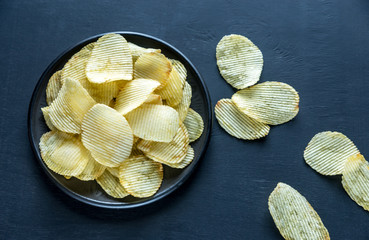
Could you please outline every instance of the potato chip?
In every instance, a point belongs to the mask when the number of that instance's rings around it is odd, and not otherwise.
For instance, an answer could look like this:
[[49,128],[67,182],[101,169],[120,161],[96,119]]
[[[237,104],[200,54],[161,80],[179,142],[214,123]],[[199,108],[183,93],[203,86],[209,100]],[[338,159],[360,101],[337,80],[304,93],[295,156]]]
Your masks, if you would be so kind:
[[58,71],[54,73],[49,80],[49,81],[46,88],[46,101],[49,106],[56,98],[62,86],[61,77],[61,71]]
[[119,169],[119,177],[121,185],[132,195],[139,198],[149,197],[153,195],[157,192],[161,185],[163,178],[163,168],[161,164],[153,161],[143,156],[130,158],[123,162]]
[[[116,176],[114,177],[119,178],[119,167],[120,165],[116,167],[106,167],[106,171],[109,171],[111,175]],[[118,180],[119,182],[119,179]]]
[[270,128],[269,126],[254,119],[248,116],[239,110],[235,104],[231,99],[222,99],[218,101],[215,107],[215,115],[220,125],[226,132],[235,137],[240,139],[249,140],[259,139],[268,135]]
[[124,37],[118,34],[106,34],[98,39],[93,49],[90,57],[86,66],[86,75],[89,81],[93,83],[102,83],[115,81],[120,80],[132,80],[133,69],[133,65],[131,52],[127,42]]
[[231,85],[235,88],[242,89],[253,85],[258,82],[262,71],[263,65],[263,57],[262,53],[257,46],[252,43],[249,39],[243,36],[239,35],[232,34],[223,37],[218,44],[216,48],[216,53],[217,63],[220,73],[225,80]]
[[195,111],[194,110],[190,108],[186,117],[183,123],[186,127],[189,135],[189,141],[192,142],[193,142],[199,138],[202,134],[204,127],[204,123],[201,116]]
[[75,177],[80,180],[84,181],[88,181],[93,180],[97,178],[102,175],[106,168],[106,167],[100,164],[92,157],[91,153],[89,153],[89,160],[86,166],[80,174],[76,176]]
[[146,48],[142,47],[130,42],[128,42],[129,48],[130,48],[133,60],[134,63],[140,55],[144,53],[148,53],[153,52],[161,53],[161,50],[159,49]]
[[134,68],[134,78],[136,79],[138,78],[151,79],[159,81],[161,85],[158,88],[158,90],[163,88],[167,83],[169,79],[170,74],[172,70],[172,64],[163,54],[155,52],[150,53],[145,53],[140,56],[135,63]]
[[185,67],[180,61],[171,59],[170,60],[172,64],[173,69],[176,69],[180,76],[181,80],[181,81],[184,85],[185,80],[186,82],[187,76],[187,71]]
[[140,107],[130,112],[126,116],[127,120],[131,127],[134,135],[138,137],[146,140],[162,142],[170,142],[173,138],[176,133],[179,126],[179,121],[178,114],[173,108],[163,105],[145,104]]
[[78,81],[73,80],[68,78],[63,85],[59,93],[57,98],[53,101],[48,110],[51,121],[54,126],[58,129],[65,132],[72,133],[81,133],[81,128],[82,120],[84,116],[91,107],[96,103]]
[[354,155],[359,153],[359,151],[351,140],[342,133],[336,132],[327,131],[316,134],[311,140],[307,146],[304,152],[304,158],[307,164],[316,171],[324,175],[335,175],[342,174],[345,164],[349,156]]
[[132,131],[126,119],[114,109],[102,104],[95,104],[86,114],[82,123],[82,141],[84,145],[91,153],[94,159],[101,164],[108,167],[115,167],[121,164],[130,155],[133,143],[133,138]]
[[189,83],[186,81],[184,84],[183,95],[181,101],[178,105],[173,108],[178,112],[180,120],[183,122],[185,119],[189,110],[190,105],[191,103],[192,93],[192,89]]
[[189,145],[187,152],[187,153],[185,157],[181,162],[177,163],[165,163],[169,166],[173,168],[182,169],[186,167],[193,161],[195,154],[193,148],[190,146]]
[[275,125],[281,124],[289,121],[295,117],[299,110],[299,96],[295,89],[287,84],[279,82],[265,82],[239,91],[232,96],[232,101],[236,104],[239,109],[249,116],[257,120],[266,124]]
[[163,105],[163,102],[161,96],[156,94],[150,94],[147,99],[146,99],[144,103],[150,104]]
[[165,87],[160,90],[157,90],[156,93],[160,95],[166,102],[166,104],[172,107],[174,107],[180,103],[183,95],[183,89],[184,81],[181,80],[181,77],[176,69],[177,68],[173,68],[170,74],[169,79]]
[[123,89],[119,93],[114,107],[117,111],[123,115],[125,115],[129,112],[143,104],[149,96],[160,84],[159,82],[154,80],[148,79],[136,79],[127,83]]
[[344,188],[353,201],[355,202],[369,212],[369,164],[364,158],[362,154],[356,154],[349,157],[344,166],[343,174],[342,179],[342,184]]
[[289,185],[283,183],[279,183],[269,197],[268,204],[269,210],[278,229],[282,236],[286,239],[307,239],[311,240],[318,239],[316,240],[330,239],[328,231],[325,227],[318,214],[311,206],[304,196],[303,196],[297,191]]
[[160,142],[153,142],[155,141],[148,142],[144,140],[138,143],[137,148],[141,150],[146,156],[153,160],[167,165],[176,164],[180,163],[185,157],[187,153],[189,145],[189,138],[187,130],[182,122],[180,125],[172,141],[168,143]]
[[48,106],[46,107],[41,108],[41,109],[43,113],[44,119],[46,124],[50,130],[57,130],[55,126],[52,124],[49,114],[49,109],[50,107]]
[[125,189],[120,183],[118,178],[114,176],[108,171],[104,171],[104,172],[101,176],[96,179],[97,182],[107,194],[115,198],[123,198],[129,195],[129,194]]
[[63,175],[72,176],[76,176],[82,173],[88,162],[90,158],[90,154],[86,148],[82,144],[79,136],[74,135],[62,132],[55,130],[46,133],[42,135],[39,145],[42,158],[48,168],[57,173]]

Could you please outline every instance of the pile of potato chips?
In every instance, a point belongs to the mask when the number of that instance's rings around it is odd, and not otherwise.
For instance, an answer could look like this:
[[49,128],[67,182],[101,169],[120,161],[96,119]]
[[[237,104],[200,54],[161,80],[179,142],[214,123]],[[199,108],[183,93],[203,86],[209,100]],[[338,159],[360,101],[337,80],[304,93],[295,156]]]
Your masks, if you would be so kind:
[[227,82],[235,88],[241,89],[233,95],[231,99],[223,99],[219,100],[215,107],[215,114],[220,126],[231,135],[239,139],[252,140],[264,137],[269,133],[270,125],[278,125],[289,121],[295,117],[299,110],[299,96],[295,89],[287,84],[279,82],[266,82],[255,85],[259,80],[263,66],[263,57],[261,51],[247,38],[243,36],[232,34],[223,37],[218,44],[216,50],[217,63],[220,73]]
[[70,58],[61,71],[56,72],[50,79],[46,90],[47,106],[42,109],[46,124],[52,130],[41,137],[39,145],[43,161],[51,170],[68,178],[74,177],[83,181],[96,180],[106,193],[115,198],[123,198],[129,195],[140,198],[152,196],[158,191],[163,180],[163,164],[173,168],[184,168],[190,164],[194,157],[194,149],[188,144],[199,139],[203,131],[204,124],[200,115],[190,107],[192,95],[191,85],[186,81],[187,71],[181,62],[166,58],[159,49],[144,48],[128,42],[120,34],[108,34],[101,37],[95,42],[88,44]]

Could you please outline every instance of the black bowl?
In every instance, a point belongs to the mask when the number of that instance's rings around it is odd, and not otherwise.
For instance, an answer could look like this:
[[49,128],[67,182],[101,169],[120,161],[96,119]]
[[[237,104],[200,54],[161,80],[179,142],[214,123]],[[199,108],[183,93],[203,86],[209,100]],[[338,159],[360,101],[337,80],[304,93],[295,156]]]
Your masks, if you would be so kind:
[[94,206],[117,209],[138,207],[152,203],[166,196],[180,186],[190,175],[193,171],[206,150],[209,141],[212,122],[212,111],[210,97],[204,82],[199,73],[191,62],[179,51],[169,44],[161,40],[151,36],[139,33],[129,32],[115,32],[125,37],[127,41],[146,47],[161,49],[163,54],[170,58],[178,60],[182,62],[188,71],[188,76],[187,80],[192,88],[193,94],[191,107],[201,115],[204,121],[204,131],[201,137],[191,145],[194,149],[195,153],[195,157],[192,163],[183,170],[175,169],[164,167],[164,179],[162,185],[157,193],[152,197],[140,199],[131,196],[121,199],[115,199],[107,195],[95,181],[89,181],[85,182],[74,178],[68,180],[52,171],[46,166],[41,158],[40,151],[38,146],[41,136],[49,130],[45,123],[41,109],[42,107],[47,106],[45,90],[49,79],[53,73],[63,68],[64,64],[77,52],[84,46],[95,41],[104,34],[97,35],[89,38],[77,44],[63,53],[52,62],[43,73],[36,86],[31,99],[29,107],[28,120],[28,129],[31,146],[40,164],[47,174],[63,192],[80,201]]

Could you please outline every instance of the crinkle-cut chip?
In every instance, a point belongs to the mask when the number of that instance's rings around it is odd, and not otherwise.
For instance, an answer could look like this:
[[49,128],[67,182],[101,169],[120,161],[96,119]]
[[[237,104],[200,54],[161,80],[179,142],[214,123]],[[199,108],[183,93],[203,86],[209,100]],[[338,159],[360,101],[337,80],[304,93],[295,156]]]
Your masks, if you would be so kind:
[[356,154],[349,157],[345,164],[342,177],[342,184],[344,188],[353,201],[355,201],[358,205],[362,207],[369,212],[369,164],[364,158],[362,154]]
[[106,34],[98,39],[92,51],[91,56],[88,61],[86,68],[86,75],[89,81],[95,83],[99,83],[110,82],[120,80],[132,80],[133,69],[133,65],[131,51],[125,38],[118,34]]
[[62,86],[61,77],[61,69],[53,74],[49,80],[49,81],[46,88],[46,101],[49,106],[57,97],[60,90]]
[[204,123],[202,117],[197,112],[190,108],[186,117],[184,121],[183,122],[187,129],[189,135],[189,139],[190,143],[193,142],[199,138],[202,134],[204,127]]
[[126,116],[127,120],[132,129],[134,135],[138,137],[146,140],[162,142],[170,142],[175,135],[179,126],[179,122],[178,113],[172,108],[168,106],[162,105],[149,104],[145,104],[130,112]]
[[87,49],[85,50],[92,51],[96,44],[96,42],[92,42],[88,44],[81,49],[82,50]]
[[265,83],[258,84],[249,88],[244,89],[237,92],[232,96],[232,101],[235,102],[239,109],[249,116],[257,120],[266,124],[275,125],[281,124],[289,121],[295,117],[299,110],[299,96],[295,89],[287,84],[279,82],[263,82]]
[[181,77],[178,72],[175,68],[173,68],[170,74],[170,76],[168,82],[165,87],[161,89],[156,91],[156,93],[160,95],[166,102],[166,104],[172,107],[174,107],[180,103],[183,95],[183,89],[184,81],[181,80]]
[[169,163],[165,163],[169,166],[173,168],[183,169],[184,168],[188,166],[193,160],[195,155],[194,150],[190,145],[188,148],[188,149],[187,153],[185,157],[181,162],[173,164]]
[[161,85],[157,88],[159,89],[163,88],[167,83],[169,79],[170,74],[172,70],[172,64],[163,54],[155,52],[145,53],[141,55],[136,61],[134,67],[134,79],[140,78],[151,79],[159,81]]
[[360,153],[358,149],[350,139],[342,133],[338,132],[324,131],[326,132],[321,132],[315,135],[308,144],[304,152],[304,158],[307,164],[316,171],[324,175],[337,175],[342,174],[345,164],[349,156],[354,155]]
[[121,184],[120,185],[119,179],[120,178],[116,177],[109,172],[110,171],[105,170],[102,175],[97,178],[96,180],[97,182],[107,194],[115,198],[123,198],[129,195],[129,194]]
[[106,170],[110,172],[110,174],[111,174],[117,178],[119,178],[119,166],[115,167],[106,167]]
[[286,239],[294,239],[325,240],[330,239],[328,231],[317,213],[308,202],[305,197],[289,185],[283,183],[279,183],[269,197],[268,204],[270,213],[281,235]]
[[231,99],[222,99],[218,101],[215,107],[215,115],[220,125],[226,132],[235,137],[240,139],[249,140],[259,139],[268,135],[270,128],[269,126],[254,119],[241,112],[234,103]]
[[80,174],[86,166],[89,160],[90,156],[88,151],[82,144],[79,136],[66,133],[55,130],[46,133],[42,135],[39,145],[42,158],[46,165],[53,171],[59,174],[69,176],[76,176]]
[[163,105],[163,102],[161,96],[156,94],[150,94],[147,99],[146,99],[144,103],[149,104]]
[[150,95],[160,84],[159,82],[154,80],[148,79],[136,79],[127,83],[124,87],[119,93],[116,99],[116,102],[114,107],[117,111],[123,115],[126,115],[127,113],[140,106],[145,102]]
[[258,82],[262,71],[263,65],[263,57],[262,53],[257,46],[252,43],[249,39],[243,36],[239,35],[232,34],[223,37],[218,44],[216,48],[216,53],[217,63],[220,73],[225,80],[233,87],[238,89],[242,89],[253,85]]
[[96,104],[96,103],[88,93],[81,85],[78,81],[67,78],[60,91],[57,98],[51,104],[49,109],[49,114],[52,124],[58,129],[65,132],[72,133],[80,133],[82,121],[84,116],[91,107]]
[[137,148],[141,150],[146,156],[153,160],[167,165],[180,163],[185,157],[187,153],[189,145],[189,138],[187,130],[183,123],[180,123],[180,127],[178,128],[177,132],[172,141],[168,143],[150,141],[152,142],[148,143],[144,139],[138,143]]
[[140,55],[144,53],[148,53],[153,52],[161,53],[161,49],[157,49],[147,48],[142,47],[130,42],[128,42],[129,47],[131,51],[133,62],[135,62]]
[[100,164],[96,161],[93,158],[90,152],[89,155],[90,153],[89,160],[86,166],[80,174],[76,176],[74,176],[80,180],[85,181],[95,180],[93,179],[95,179],[102,175],[106,168],[106,167]]
[[171,59],[170,60],[172,64],[173,69],[176,69],[180,76],[180,78],[183,85],[187,78],[187,71],[185,67],[180,61]]
[[115,167],[121,164],[130,155],[133,143],[133,138],[132,131],[126,119],[114,109],[102,104],[95,104],[86,114],[82,123],[82,141],[85,146],[91,153],[94,159],[101,164],[108,167]]
[[184,85],[183,94],[181,101],[178,105],[173,108],[178,112],[180,120],[183,122],[185,119],[189,110],[190,105],[191,103],[192,93],[192,89],[190,84],[186,81]]
[[126,190],[130,194],[135,197],[142,198],[149,197],[153,195],[157,192],[161,185],[163,178],[163,166],[159,163],[151,160],[144,156],[139,156],[137,157],[130,158],[123,162],[119,169],[119,179],[121,184]]
[[55,126],[52,124],[49,114],[49,109],[50,107],[48,106],[46,107],[41,108],[41,109],[43,113],[44,119],[46,124],[50,130],[57,130]]

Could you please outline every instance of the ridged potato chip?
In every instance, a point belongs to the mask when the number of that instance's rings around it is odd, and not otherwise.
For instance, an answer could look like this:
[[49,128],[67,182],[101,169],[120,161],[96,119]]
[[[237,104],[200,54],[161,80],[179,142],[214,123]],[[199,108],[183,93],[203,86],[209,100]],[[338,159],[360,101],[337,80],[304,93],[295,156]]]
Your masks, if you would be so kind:
[[165,87],[160,90],[157,90],[156,93],[160,95],[166,102],[166,104],[172,107],[174,107],[180,103],[183,95],[183,89],[184,81],[181,80],[181,77],[176,69],[177,68],[173,68],[170,74],[169,79]]
[[96,43],[93,49],[90,57],[86,66],[86,75],[89,81],[93,83],[99,83],[110,82],[120,80],[132,80],[133,69],[133,65],[131,51],[129,47],[128,43],[125,38],[118,34],[107,34],[99,38]]
[[269,126],[254,119],[248,116],[244,113],[239,110],[235,104],[231,99],[222,99],[218,101],[215,107],[215,115],[220,125],[226,132],[235,137],[240,139],[249,140],[259,139],[268,135],[270,128]]
[[361,154],[356,154],[351,156],[345,164],[342,177],[342,184],[344,188],[353,201],[355,201],[358,205],[362,207],[369,212],[369,164],[364,158]]
[[183,122],[187,129],[189,135],[189,139],[190,143],[193,142],[199,138],[202,134],[204,127],[204,123],[201,116],[197,112],[190,108],[186,117],[184,121]]
[[102,175],[106,168],[106,167],[100,164],[92,157],[91,153],[89,153],[90,155],[89,160],[86,166],[80,174],[76,176],[75,177],[80,180],[84,181],[88,181],[93,180],[97,178]]
[[181,81],[184,85],[185,80],[186,82],[187,76],[187,71],[185,67],[180,61],[171,59],[170,60],[172,64],[173,69],[176,69],[180,76],[181,80]]
[[181,123],[172,141],[168,143],[160,142],[148,141],[142,140],[138,143],[137,148],[141,150],[146,156],[153,160],[167,165],[176,164],[180,163],[185,157],[187,153],[189,145],[189,138],[187,130],[183,123]]
[[289,185],[282,183],[278,183],[277,187],[274,190],[269,197],[268,204],[269,210],[278,229],[282,236],[286,239],[293,239],[326,240],[330,239],[329,234],[318,214],[311,206],[304,196],[303,196],[297,191]]
[[179,126],[179,120],[178,113],[172,108],[168,106],[162,105],[149,104],[145,104],[130,112],[126,116],[127,120],[132,129],[134,135],[138,137],[146,140],[162,142],[170,142],[175,135]]
[[161,85],[158,88],[158,90],[164,88],[167,83],[169,79],[170,74],[172,70],[172,64],[163,54],[155,52],[150,52],[152,53],[147,53],[141,54],[139,58],[136,61],[134,67],[134,78],[136,79],[138,78],[151,79],[159,81]]
[[130,155],[133,143],[133,138],[132,131],[126,119],[114,109],[102,104],[95,104],[86,114],[82,123],[82,141],[84,145],[91,153],[94,159],[101,164],[108,167],[115,167],[121,164]]
[[129,48],[130,48],[133,60],[134,63],[140,55],[144,53],[148,53],[153,52],[161,53],[161,50],[159,49],[146,48],[142,47],[130,42],[128,42]]
[[49,106],[56,98],[62,86],[61,77],[61,71],[59,70],[53,74],[49,80],[49,81],[46,88],[46,101]]
[[223,37],[218,44],[216,48],[216,53],[217,63],[220,73],[225,80],[233,87],[238,89],[242,89],[253,85],[258,82],[262,71],[263,65],[263,57],[262,53],[256,45],[252,43],[249,39],[243,36],[239,35],[232,34]]
[[232,101],[236,104],[239,109],[249,116],[257,120],[266,124],[275,125],[281,124],[289,121],[295,117],[299,110],[299,96],[295,89],[287,84],[279,82],[263,82],[265,83],[258,84],[249,88],[244,89],[237,92],[232,96]]
[[326,131],[317,134],[313,137],[307,146],[304,152],[304,158],[307,164],[316,171],[324,175],[337,175],[342,174],[345,164],[349,156],[354,155],[359,153],[359,151],[352,141],[342,133],[336,132]]
[[46,124],[50,130],[57,130],[57,128],[52,124],[49,114],[49,109],[50,107],[48,106],[46,107],[41,108],[41,109],[43,113],[44,119]]
[[57,98],[53,101],[48,110],[51,121],[54,126],[58,129],[65,132],[72,133],[81,133],[81,128],[82,120],[84,116],[91,107],[96,103],[88,93],[81,85],[79,82],[68,78],[65,81],[59,93]]
[[86,148],[82,144],[79,136],[66,133],[55,130],[46,133],[42,135],[39,145],[42,158],[48,168],[57,173],[62,175],[71,176],[76,176],[82,173],[88,162],[90,158],[90,154]]
[[114,107],[120,114],[125,115],[129,112],[143,104],[154,90],[161,84],[157,81],[149,79],[136,79],[127,83],[124,87],[119,93],[117,97],[116,102]]
[[123,198],[129,195],[129,194],[125,189],[120,183],[118,178],[112,175],[109,171],[105,170],[103,174],[96,179],[97,182],[107,194],[115,198]]
[[140,198],[149,197],[153,195],[157,192],[161,185],[163,178],[163,167],[160,163],[152,161],[144,156],[130,158],[123,162],[119,169],[119,177],[121,185],[129,192],[132,196]]
[[187,152],[186,156],[185,157],[181,162],[177,163],[167,163],[165,164],[173,168],[182,169],[186,167],[191,163],[194,158],[195,155],[194,150],[191,146],[189,146]]
[[150,94],[147,99],[146,99],[144,103],[148,104],[152,104],[163,105],[163,102],[161,96],[156,94]]
[[[114,177],[119,178],[119,167],[120,165],[116,167],[106,167],[106,171],[109,171],[111,175],[116,176]],[[119,179],[118,180],[119,182]]]
[[178,112],[179,116],[179,119],[183,122],[185,119],[189,110],[190,105],[191,103],[192,93],[192,89],[190,84],[186,81],[184,84],[183,95],[180,103],[176,106],[173,108]]

